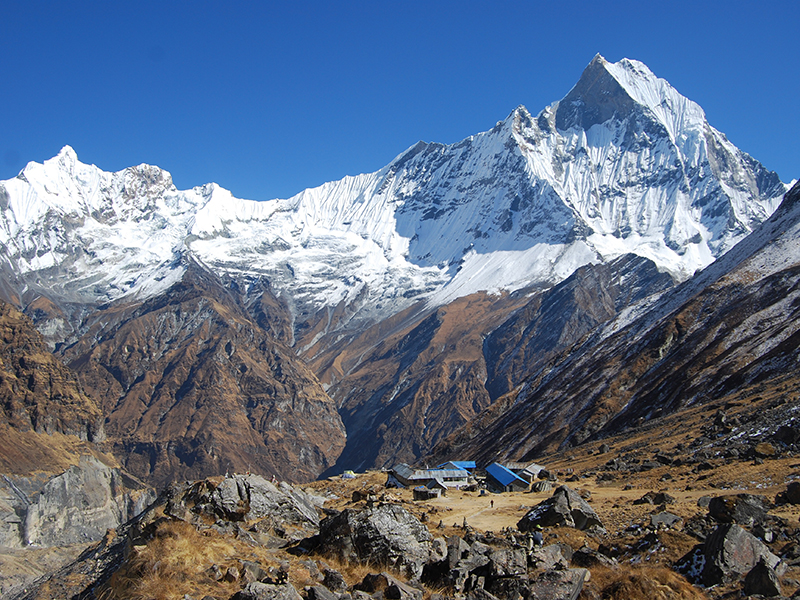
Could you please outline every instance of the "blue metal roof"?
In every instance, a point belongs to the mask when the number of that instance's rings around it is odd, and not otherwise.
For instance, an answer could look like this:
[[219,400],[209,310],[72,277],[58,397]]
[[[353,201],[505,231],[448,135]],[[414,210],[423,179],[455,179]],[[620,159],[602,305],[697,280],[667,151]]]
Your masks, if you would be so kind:
[[516,481],[523,486],[527,486],[528,482],[521,478],[511,471],[498,463],[494,463],[486,467],[486,473],[496,480],[499,483],[503,486],[507,486]]
[[464,470],[475,469],[476,465],[475,461],[450,461],[440,465],[435,468],[442,469],[447,468],[447,465],[451,465],[456,468]]

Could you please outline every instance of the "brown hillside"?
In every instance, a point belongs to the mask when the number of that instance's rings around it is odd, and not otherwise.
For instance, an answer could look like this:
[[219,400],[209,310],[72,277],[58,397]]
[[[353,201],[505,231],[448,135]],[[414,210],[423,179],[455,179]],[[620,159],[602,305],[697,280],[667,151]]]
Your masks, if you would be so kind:
[[281,328],[279,316],[270,321],[268,316],[278,303],[261,302],[261,320],[270,330],[263,329],[238,303],[237,296],[200,268],[192,265],[182,281],[164,295],[140,305],[104,309],[92,316],[92,324],[79,342],[63,353],[91,393],[102,399],[108,419],[107,429],[113,450],[129,471],[158,487],[175,480],[248,470],[274,474],[291,481],[312,479],[335,461],[344,443],[344,431],[335,406],[313,375],[276,336],[274,327]]

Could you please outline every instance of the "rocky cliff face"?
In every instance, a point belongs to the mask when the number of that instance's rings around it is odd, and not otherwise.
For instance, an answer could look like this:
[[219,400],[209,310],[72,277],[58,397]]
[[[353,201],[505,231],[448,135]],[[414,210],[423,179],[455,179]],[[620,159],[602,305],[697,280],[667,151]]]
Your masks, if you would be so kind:
[[33,431],[43,433],[59,433],[78,436],[82,440],[101,441],[105,438],[103,413],[91,397],[87,395],[75,375],[53,355],[39,332],[35,329],[31,320],[10,305],[0,302],[0,410],[0,424],[5,424],[19,431]]
[[55,476],[47,476],[41,473],[25,476],[3,475],[0,481],[0,521],[4,525],[0,531],[0,545],[13,548],[32,546],[44,547],[61,546],[99,540],[111,529],[118,527],[143,511],[157,497],[154,490],[130,477],[118,468],[110,467],[93,456],[85,455],[80,457],[78,464]]
[[0,476],[0,545],[12,548],[61,546],[100,539],[108,528],[116,527],[140,512],[155,498],[153,490],[122,472],[110,457],[106,463],[98,459],[97,445],[105,440],[104,417],[101,409],[86,392],[77,375],[54,356],[30,319],[9,305],[0,306]]
[[110,444],[128,471],[160,486],[176,479],[195,479],[208,474],[253,470],[291,480],[311,479],[334,462],[344,444],[344,430],[336,408],[315,377],[274,333],[282,328],[278,301],[264,287],[252,318],[241,303],[241,297],[198,264],[188,264],[183,279],[161,295],[141,304],[109,307],[94,314],[79,342],[64,350],[63,355],[90,393],[103,400]]
[[630,314],[621,315],[549,366],[548,370],[535,374],[513,393],[513,402],[495,406],[442,444],[436,456],[466,455],[487,461],[497,457],[526,459],[548,450],[577,444],[689,406],[744,393],[759,395],[768,389],[782,396],[796,392],[799,384],[793,374],[800,350],[798,323],[800,256],[797,242],[800,225],[800,185],[795,185],[773,216],[744,241],[696,277],[663,294],[645,313],[632,320]]
[[580,268],[564,282],[545,292],[533,295],[524,307],[517,311],[487,336],[484,347],[488,371],[486,387],[494,400],[498,398],[543,369],[558,355],[567,351],[598,327],[617,316],[622,310],[631,309],[672,286],[674,281],[668,274],[659,272],[651,261],[632,255],[626,255],[607,264],[589,265]]

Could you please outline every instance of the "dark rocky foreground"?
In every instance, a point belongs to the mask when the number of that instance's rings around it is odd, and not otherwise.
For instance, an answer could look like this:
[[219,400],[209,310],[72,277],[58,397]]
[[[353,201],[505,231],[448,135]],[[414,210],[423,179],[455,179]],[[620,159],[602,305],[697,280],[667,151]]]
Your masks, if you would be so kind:
[[692,514],[678,507],[670,494],[649,492],[629,503],[650,510],[649,518],[616,532],[619,523],[609,516],[623,511],[622,505],[595,512],[591,493],[559,484],[551,495],[535,498],[519,520],[497,532],[475,530],[466,520],[451,527],[431,517],[448,513],[447,504],[435,506],[412,502],[408,490],[383,489],[380,472],[349,483],[338,481],[319,482],[302,489],[254,475],[237,475],[172,485],[143,513],[117,529],[110,529],[99,543],[86,549],[78,559],[55,574],[8,593],[8,598],[158,598],[312,600],[427,600],[448,597],[485,600],[629,598],[694,598],[787,597],[800,587],[800,530],[777,513],[800,503],[800,483],[792,482],[775,498],[746,493],[703,496]]

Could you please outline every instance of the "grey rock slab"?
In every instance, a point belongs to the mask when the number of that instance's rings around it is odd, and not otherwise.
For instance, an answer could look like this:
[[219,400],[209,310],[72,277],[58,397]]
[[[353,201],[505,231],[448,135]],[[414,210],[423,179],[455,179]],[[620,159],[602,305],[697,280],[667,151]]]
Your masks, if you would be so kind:
[[[81,456],[78,464],[55,476],[23,495],[19,487],[14,485],[14,497],[24,498],[25,502],[15,502],[13,523],[6,519],[3,537],[8,545],[17,547],[30,545],[47,547],[101,540],[108,529],[114,529],[140,513],[156,498],[155,491],[127,477],[118,469],[106,465],[93,456]],[[4,478],[5,483],[13,484],[9,478]]]
[[707,537],[703,547],[703,553],[705,561],[702,571],[701,578],[703,584],[709,586],[737,580],[747,573],[762,559],[771,569],[779,569],[780,559],[770,551],[768,547],[754,536],[736,524],[722,524]]
[[388,565],[398,569],[404,575],[410,577],[420,577],[424,566],[430,560],[432,537],[427,528],[415,517],[403,507],[396,505],[382,505],[361,510],[347,509],[337,515],[324,519],[320,524],[320,551],[324,554],[330,554],[346,560],[354,560],[362,563],[371,562]]
[[601,521],[589,504],[581,498],[579,494],[567,486],[563,485],[556,489],[551,497],[533,508],[518,522],[517,526],[520,531],[532,531],[537,524],[542,527],[567,526],[582,530],[594,528],[603,528]]
[[657,513],[650,516],[650,522],[651,526],[657,528],[661,526],[665,528],[670,529],[678,527],[683,521],[682,517],[669,512],[663,511],[658,513]]
[[557,566],[566,567],[569,561],[563,554],[561,546],[557,544],[553,544],[547,546],[534,548],[529,554],[529,559],[532,566],[537,569],[546,570],[550,570],[556,568]]
[[573,569],[545,571],[529,583],[529,587],[531,594],[531,599],[542,600],[576,600],[582,590],[589,571],[583,568],[573,568]]
[[258,582],[251,582],[231,598],[234,600],[302,600],[302,598],[291,584],[276,585]]

